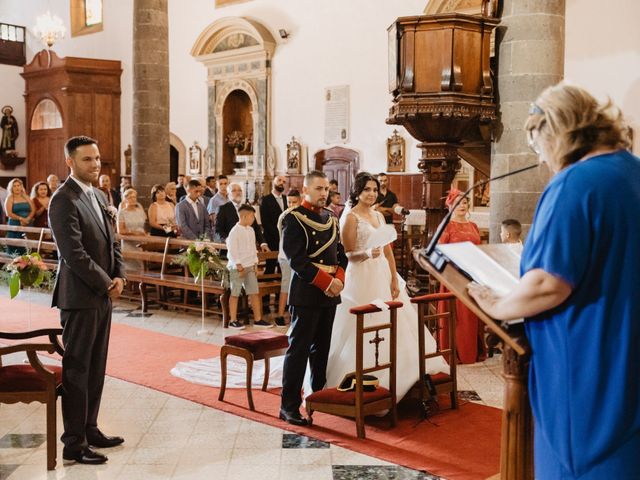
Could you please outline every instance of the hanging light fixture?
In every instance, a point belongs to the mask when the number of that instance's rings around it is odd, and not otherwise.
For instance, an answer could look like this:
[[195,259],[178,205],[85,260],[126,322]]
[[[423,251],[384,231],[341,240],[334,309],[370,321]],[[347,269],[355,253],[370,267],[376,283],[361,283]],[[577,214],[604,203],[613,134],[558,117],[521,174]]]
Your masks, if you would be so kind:
[[36,20],[36,24],[33,32],[46,44],[48,49],[49,49],[59,40],[63,39],[66,33],[66,29],[61,18],[55,15],[52,15],[48,9],[46,14],[38,16]]

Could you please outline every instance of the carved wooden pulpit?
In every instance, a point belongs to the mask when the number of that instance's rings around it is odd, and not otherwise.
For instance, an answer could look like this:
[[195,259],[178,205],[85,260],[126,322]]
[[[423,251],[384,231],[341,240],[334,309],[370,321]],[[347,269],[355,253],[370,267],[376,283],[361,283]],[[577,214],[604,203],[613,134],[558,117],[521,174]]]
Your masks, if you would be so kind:
[[[490,46],[491,32],[499,22],[486,11],[484,16],[453,13],[399,18],[388,30],[389,44],[389,89],[393,96],[393,103],[386,123],[404,126],[411,135],[421,142],[418,146],[422,153],[419,164],[423,177],[423,207],[427,213],[427,232],[430,237],[444,215],[443,199],[460,165],[460,155],[466,147],[480,145],[486,147],[480,151],[487,152],[490,145],[490,125],[496,118],[496,108],[490,66]],[[479,169],[488,173],[488,157],[485,167]],[[465,159],[478,157],[465,155]]]

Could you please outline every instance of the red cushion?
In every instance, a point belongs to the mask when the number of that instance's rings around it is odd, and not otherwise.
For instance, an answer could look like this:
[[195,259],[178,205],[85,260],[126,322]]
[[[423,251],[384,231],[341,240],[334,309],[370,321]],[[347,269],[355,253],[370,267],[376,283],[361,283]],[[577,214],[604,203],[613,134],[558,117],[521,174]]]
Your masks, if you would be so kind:
[[[337,388],[329,388],[315,392],[307,397],[306,400],[312,402],[342,405],[355,405],[356,398],[355,391],[342,392],[337,390]],[[390,397],[390,391],[383,387],[378,387],[372,392],[364,392],[363,399],[365,404],[374,402],[386,398]]]
[[270,331],[258,331],[252,333],[229,336],[225,337],[225,344],[246,349],[255,354],[286,348],[288,348],[288,337],[287,335]]
[[[40,374],[34,370],[32,366],[27,364],[20,364],[18,365],[8,365],[0,368],[0,392],[44,391],[47,387],[46,382]],[[61,383],[62,373],[62,367],[56,366],[46,365],[46,368],[54,372],[56,377],[56,384]]]
[[452,381],[452,377],[448,374],[440,372],[431,376],[431,379],[434,385],[438,385],[450,382]]
[[[376,306],[372,304],[366,304],[368,305],[363,305],[351,308],[350,313],[355,315],[359,314],[363,314],[380,312],[382,310]],[[399,301],[389,301],[385,302],[390,309],[395,309],[403,307],[403,303]]]

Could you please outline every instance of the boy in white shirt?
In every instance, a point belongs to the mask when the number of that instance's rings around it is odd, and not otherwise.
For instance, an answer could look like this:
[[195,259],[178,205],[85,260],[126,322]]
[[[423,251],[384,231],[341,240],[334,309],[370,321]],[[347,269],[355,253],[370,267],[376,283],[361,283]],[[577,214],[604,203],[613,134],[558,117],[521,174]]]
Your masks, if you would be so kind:
[[230,276],[231,293],[229,301],[230,321],[229,327],[240,330],[245,328],[244,324],[237,320],[238,300],[243,287],[249,299],[254,316],[254,326],[268,328],[274,327],[271,323],[262,320],[262,309],[256,273],[258,259],[257,254],[255,233],[252,227],[255,217],[255,210],[251,205],[243,204],[238,209],[239,221],[230,231],[226,241],[228,262],[227,266]]

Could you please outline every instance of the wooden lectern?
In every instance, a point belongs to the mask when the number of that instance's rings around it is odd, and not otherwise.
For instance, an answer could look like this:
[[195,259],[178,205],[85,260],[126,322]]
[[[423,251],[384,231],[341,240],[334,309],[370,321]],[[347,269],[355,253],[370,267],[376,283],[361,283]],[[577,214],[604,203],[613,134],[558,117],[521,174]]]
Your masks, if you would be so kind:
[[[501,461],[500,474],[490,478],[505,480],[534,480],[533,453],[533,435],[532,418],[528,395],[528,371],[530,355],[530,349],[524,333],[523,323],[503,327],[481,310],[467,292],[467,286],[471,281],[449,262],[441,273],[422,255],[420,250],[414,250],[414,257],[417,263],[431,275],[450,290],[454,295],[477,315],[503,342],[503,374],[505,385],[501,435]],[[480,245],[481,249],[509,271],[517,273],[518,265],[509,264],[508,256],[504,254],[503,245]]]

